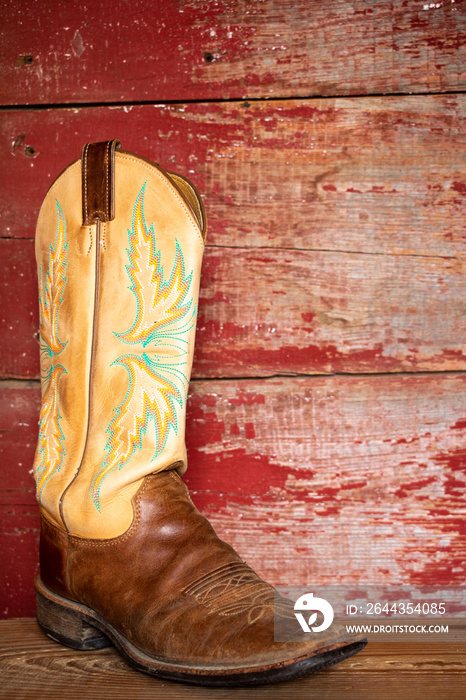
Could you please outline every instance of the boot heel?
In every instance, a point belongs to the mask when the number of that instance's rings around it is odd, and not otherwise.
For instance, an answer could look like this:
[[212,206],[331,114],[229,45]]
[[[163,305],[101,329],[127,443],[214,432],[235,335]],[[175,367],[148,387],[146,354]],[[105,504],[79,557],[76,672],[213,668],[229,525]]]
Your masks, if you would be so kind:
[[99,649],[111,646],[111,642],[105,634],[87,622],[79,612],[44,596],[36,588],[36,616],[39,627],[52,639],[64,645],[77,650],[86,651]]

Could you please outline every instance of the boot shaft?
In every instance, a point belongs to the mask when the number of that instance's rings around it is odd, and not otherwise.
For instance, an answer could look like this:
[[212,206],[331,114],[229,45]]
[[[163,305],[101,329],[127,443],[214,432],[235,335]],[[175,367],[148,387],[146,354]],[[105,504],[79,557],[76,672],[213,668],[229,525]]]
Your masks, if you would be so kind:
[[132,498],[147,474],[174,467],[181,473],[187,468],[184,434],[186,400],[193,355],[201,262],[204,245],[205,218],[200,200],[192,185],[179,176],[170,174],[136,155],[119,151],[110,143],[84,147],[83,159],[70,165],[51,186],[41,207],[36,232],[36,253],[39,281],[42,400],[38,442],[34,467],[38,498],[48,517],[57,525],[80,537],[99,538],[119,537],[133,522]]

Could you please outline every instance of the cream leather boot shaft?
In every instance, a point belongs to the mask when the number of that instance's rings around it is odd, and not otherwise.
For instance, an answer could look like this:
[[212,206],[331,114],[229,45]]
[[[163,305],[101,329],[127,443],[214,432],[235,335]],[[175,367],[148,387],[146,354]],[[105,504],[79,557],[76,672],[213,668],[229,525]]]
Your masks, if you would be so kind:
[[180,474],[186,469],[185,428],[186,398],[193,356],[201,261],[204,247],[205,221],[201,200],[189,182],[135,155],[117,150],[117,141],[86,146],[82,159],[71,164],[51,186],[40,210],[36,235],[36,253],[39,279],[42,404],[39,438],[34,465],[38,499],[49,520],[70,534],[88,538],[114,538],[124,533],[133,521],[132,499],[147,474],[175,467]]

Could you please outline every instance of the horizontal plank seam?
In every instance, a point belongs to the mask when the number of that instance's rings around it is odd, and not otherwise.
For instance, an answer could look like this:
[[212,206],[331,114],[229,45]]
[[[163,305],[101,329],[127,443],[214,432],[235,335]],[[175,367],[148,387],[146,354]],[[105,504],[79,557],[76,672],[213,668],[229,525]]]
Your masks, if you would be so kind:
[[[240,494],[234,491],[230,492],[226,490],[210,489],[193,489],[191,486],[189,490],[191,496],[202,495],[212,495],[236,497],[243,495],[253,498],[257,498],[259,499],[264,496],[264,492],[253,493],[249,489],[247,494]],[[354,500],[354,496],[349,495],[347,496],[342,496],[340,502],[342,505],[345,501]],[[323,502],[315,500],[313,503],[314,506],[321,506]],[[277,459],[276,465],[285,467],[288,465],[281,464]],[[453,512],[448,516],[443,517],[459,517]],[[324,502],[327,497],[318,495]],[[386,495],[386,502],[389,502],[390,495]],[[462,625],[457,625],[459,626],[466,629],[466,626]],[[312,459],[310,459],[308,464],[312,464]],[[202,471],[202,470],[198,468],[198,473]],[[25,505],[31,507],[30,503]],[[4,504],[7,505],[17,505],[15,504]],[[208,516],[212,519],[212,514]],[[297,495],[297,500],[300,498]]]
[[[228,376],[216,377],[207,377],[197,376],[191,379],[190,384],[192,385],[198,382],[217,382],[250,381],[255,380],[268,381],[276,379],[291,379],[339,377],[365,377],[369,378],[386,377],[412,377],[414,376],[430,378],[443,375],[466,376],[466,370],[449,370],[417,371],[401,370],[403,371],[381,372],[342,372],[316,373],[292,373],[290,372],[261,375]],[[0,386],[7,388],[40,388],[40,379],[36,380],[4,377],[0,379]]]
[[260,250],[271,251],[281,251],[316,252],[345,254],[352,255],[383,256],[392,257],[410,257],[431,258],[449,260],[455,260],[464,256],[462,254],[452,255],[448,255],[408,253],[390,253],[352,250],[315,248],[303,248],[284,246],[279,246],[275,247],[269,246],[252,246],[250,247],[217,244],[208,246],[207,244],[206,249],[213,250],[218,249],[228,249],[250,251]]
[[316,94],[304,96],[291,94],[279,96],[221,98],[161,100],[118,101],[100,102],[88,102],[38,103],[10,105],[0,105],[0,111],[32,110],[65,109],[97,107],[123,107],[160,105],[201,104],[216,104],[239,103],[237,104],[264,102],[271,103],[291,100],[296,101],[323,100],[350,99],[359,99],[401,97],[456,95],[466,94],[466,90],[457,90],[434,91],[377,93],[363,94]]
[[[317,253],[335,253],[349,255],[382,256],[393,258],[400,257],[406,257],[448,260],[458,260],[466,256],[466,254],[447,255],[408,253],[391,253],[337,249],[311,248],[305,248],[282,246],[272,247],[274,246],[240,246],[216,244],[212,245],[207,244],[205,250],[215,251],[216,249],[229,250],[242,250],[246,252],[263,251],[289,251]],[[34,241],[34,238],[23,238],[0,235],[0,240],[23,241]]]
[[394,376],[398,377],[409,376],[419,376],[432,377],[435,375],[466,375],[466,370],[455,370],[411,371],[407,370],[395,371],[389,372],[352,372],[304,373],[294,373],[288,372],[263,375],[257,375],[210,377],[197,376],[191,380],[191,383],[202,381],[208,381],[217,382],[226,380],[229,381],[272,380],[278,378],[300,379],[305,378],[348,377],[385,377]]

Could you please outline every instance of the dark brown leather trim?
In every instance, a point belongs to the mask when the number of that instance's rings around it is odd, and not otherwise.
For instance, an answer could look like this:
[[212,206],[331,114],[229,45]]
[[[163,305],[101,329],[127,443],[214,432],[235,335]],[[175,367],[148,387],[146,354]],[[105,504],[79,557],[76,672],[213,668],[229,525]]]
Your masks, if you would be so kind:
[[106,142],[89,143],[84,146],[82,157],[82,193],[83,225],[92,225],[97,218],[105,223],[114,219],[114,199],[115,149],[121,145],[117,138]]
[[50,522],[42,512],[41,517],[40,552],[40,563],[41,577],[46,586],[54,592],[67,598],[73,598],[68,582],[67,577],[68,544],[69,540],[68,534],[64,532]]
[[199,192],[193,183],[186,178],[170,171],[165,170],[164,173],[175,186],[189,206],[200,228],[204,242],[206,241],[207,229],[206,214],[204,204]]

